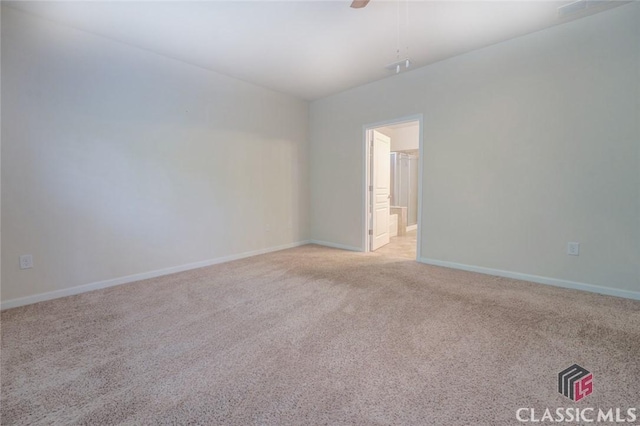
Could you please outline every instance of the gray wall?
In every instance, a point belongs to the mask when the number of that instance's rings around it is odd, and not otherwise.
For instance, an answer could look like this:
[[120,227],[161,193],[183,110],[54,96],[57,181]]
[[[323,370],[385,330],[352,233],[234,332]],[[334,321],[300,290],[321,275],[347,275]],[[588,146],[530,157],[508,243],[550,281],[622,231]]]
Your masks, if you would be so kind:
[[[351,247],[360,247],[364,228],[362,221],[363,197],[363,125],[415,114],[424,113],[422,257],[429,261],[446,262],[564,280],[608,288],[640,292],[640,113],[640,4],[634,3],[482,49],[311,103],[311,238]],[[580,257],[566,256],[566,245],[570,240],[582,243]]]
[[[308,103],[139,49],[33,17],[2,6],[2,301],[138,274],[294,243],[308,238]],[[18,269],[18,256],[33,253],[35,268],[27,270]]]

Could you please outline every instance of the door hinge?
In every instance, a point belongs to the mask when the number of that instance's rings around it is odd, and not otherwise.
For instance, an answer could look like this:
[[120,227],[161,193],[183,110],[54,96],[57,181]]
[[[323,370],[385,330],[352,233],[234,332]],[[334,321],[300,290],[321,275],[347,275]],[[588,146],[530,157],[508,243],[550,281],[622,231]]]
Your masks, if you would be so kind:
[[373,187],[371,184],[369,187],[369,191],[373,191]]
[[369,235],[373,235],[373,230],[371,229],[368,231]]

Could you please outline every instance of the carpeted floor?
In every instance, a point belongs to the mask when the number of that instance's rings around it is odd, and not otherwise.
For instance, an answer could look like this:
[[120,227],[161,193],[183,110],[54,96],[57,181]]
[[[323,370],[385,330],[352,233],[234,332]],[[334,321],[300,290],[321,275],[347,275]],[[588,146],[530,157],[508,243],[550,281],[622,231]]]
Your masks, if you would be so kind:
[[[518,424],[515,415],[518,407],[638,407],[640,391],[640,302],[418,264],[407,259],[347,252],[312,245],[1,312],[1,424],[314,424],[466,424],[483,425]],[[557,392],[557,373],[576,362],[594,374],[594,392],[576,404]]]

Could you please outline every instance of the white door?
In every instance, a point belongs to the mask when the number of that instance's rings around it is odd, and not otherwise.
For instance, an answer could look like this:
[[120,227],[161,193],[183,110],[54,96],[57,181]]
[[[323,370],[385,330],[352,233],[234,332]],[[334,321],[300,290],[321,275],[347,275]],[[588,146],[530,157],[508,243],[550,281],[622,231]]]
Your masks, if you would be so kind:
[[371,252],[389,243],[390,185],[390,138],[381,133],[374,130],[372,133],[371,156],[372,210],[371,237]]

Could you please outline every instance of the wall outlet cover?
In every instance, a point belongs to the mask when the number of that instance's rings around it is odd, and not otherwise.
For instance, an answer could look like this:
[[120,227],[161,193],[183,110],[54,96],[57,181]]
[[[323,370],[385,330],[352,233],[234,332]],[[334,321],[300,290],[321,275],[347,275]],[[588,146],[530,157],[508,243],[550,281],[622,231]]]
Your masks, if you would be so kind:
[[580,243],[576,242],[569,242],[567,248],[567,253],[568,255],[579,256],[580,250]]
[[20,258],[20,268],[23,269],[28,269],[33,267],[33,258],[31,254],[27,254],[29,255],[21,255]]

